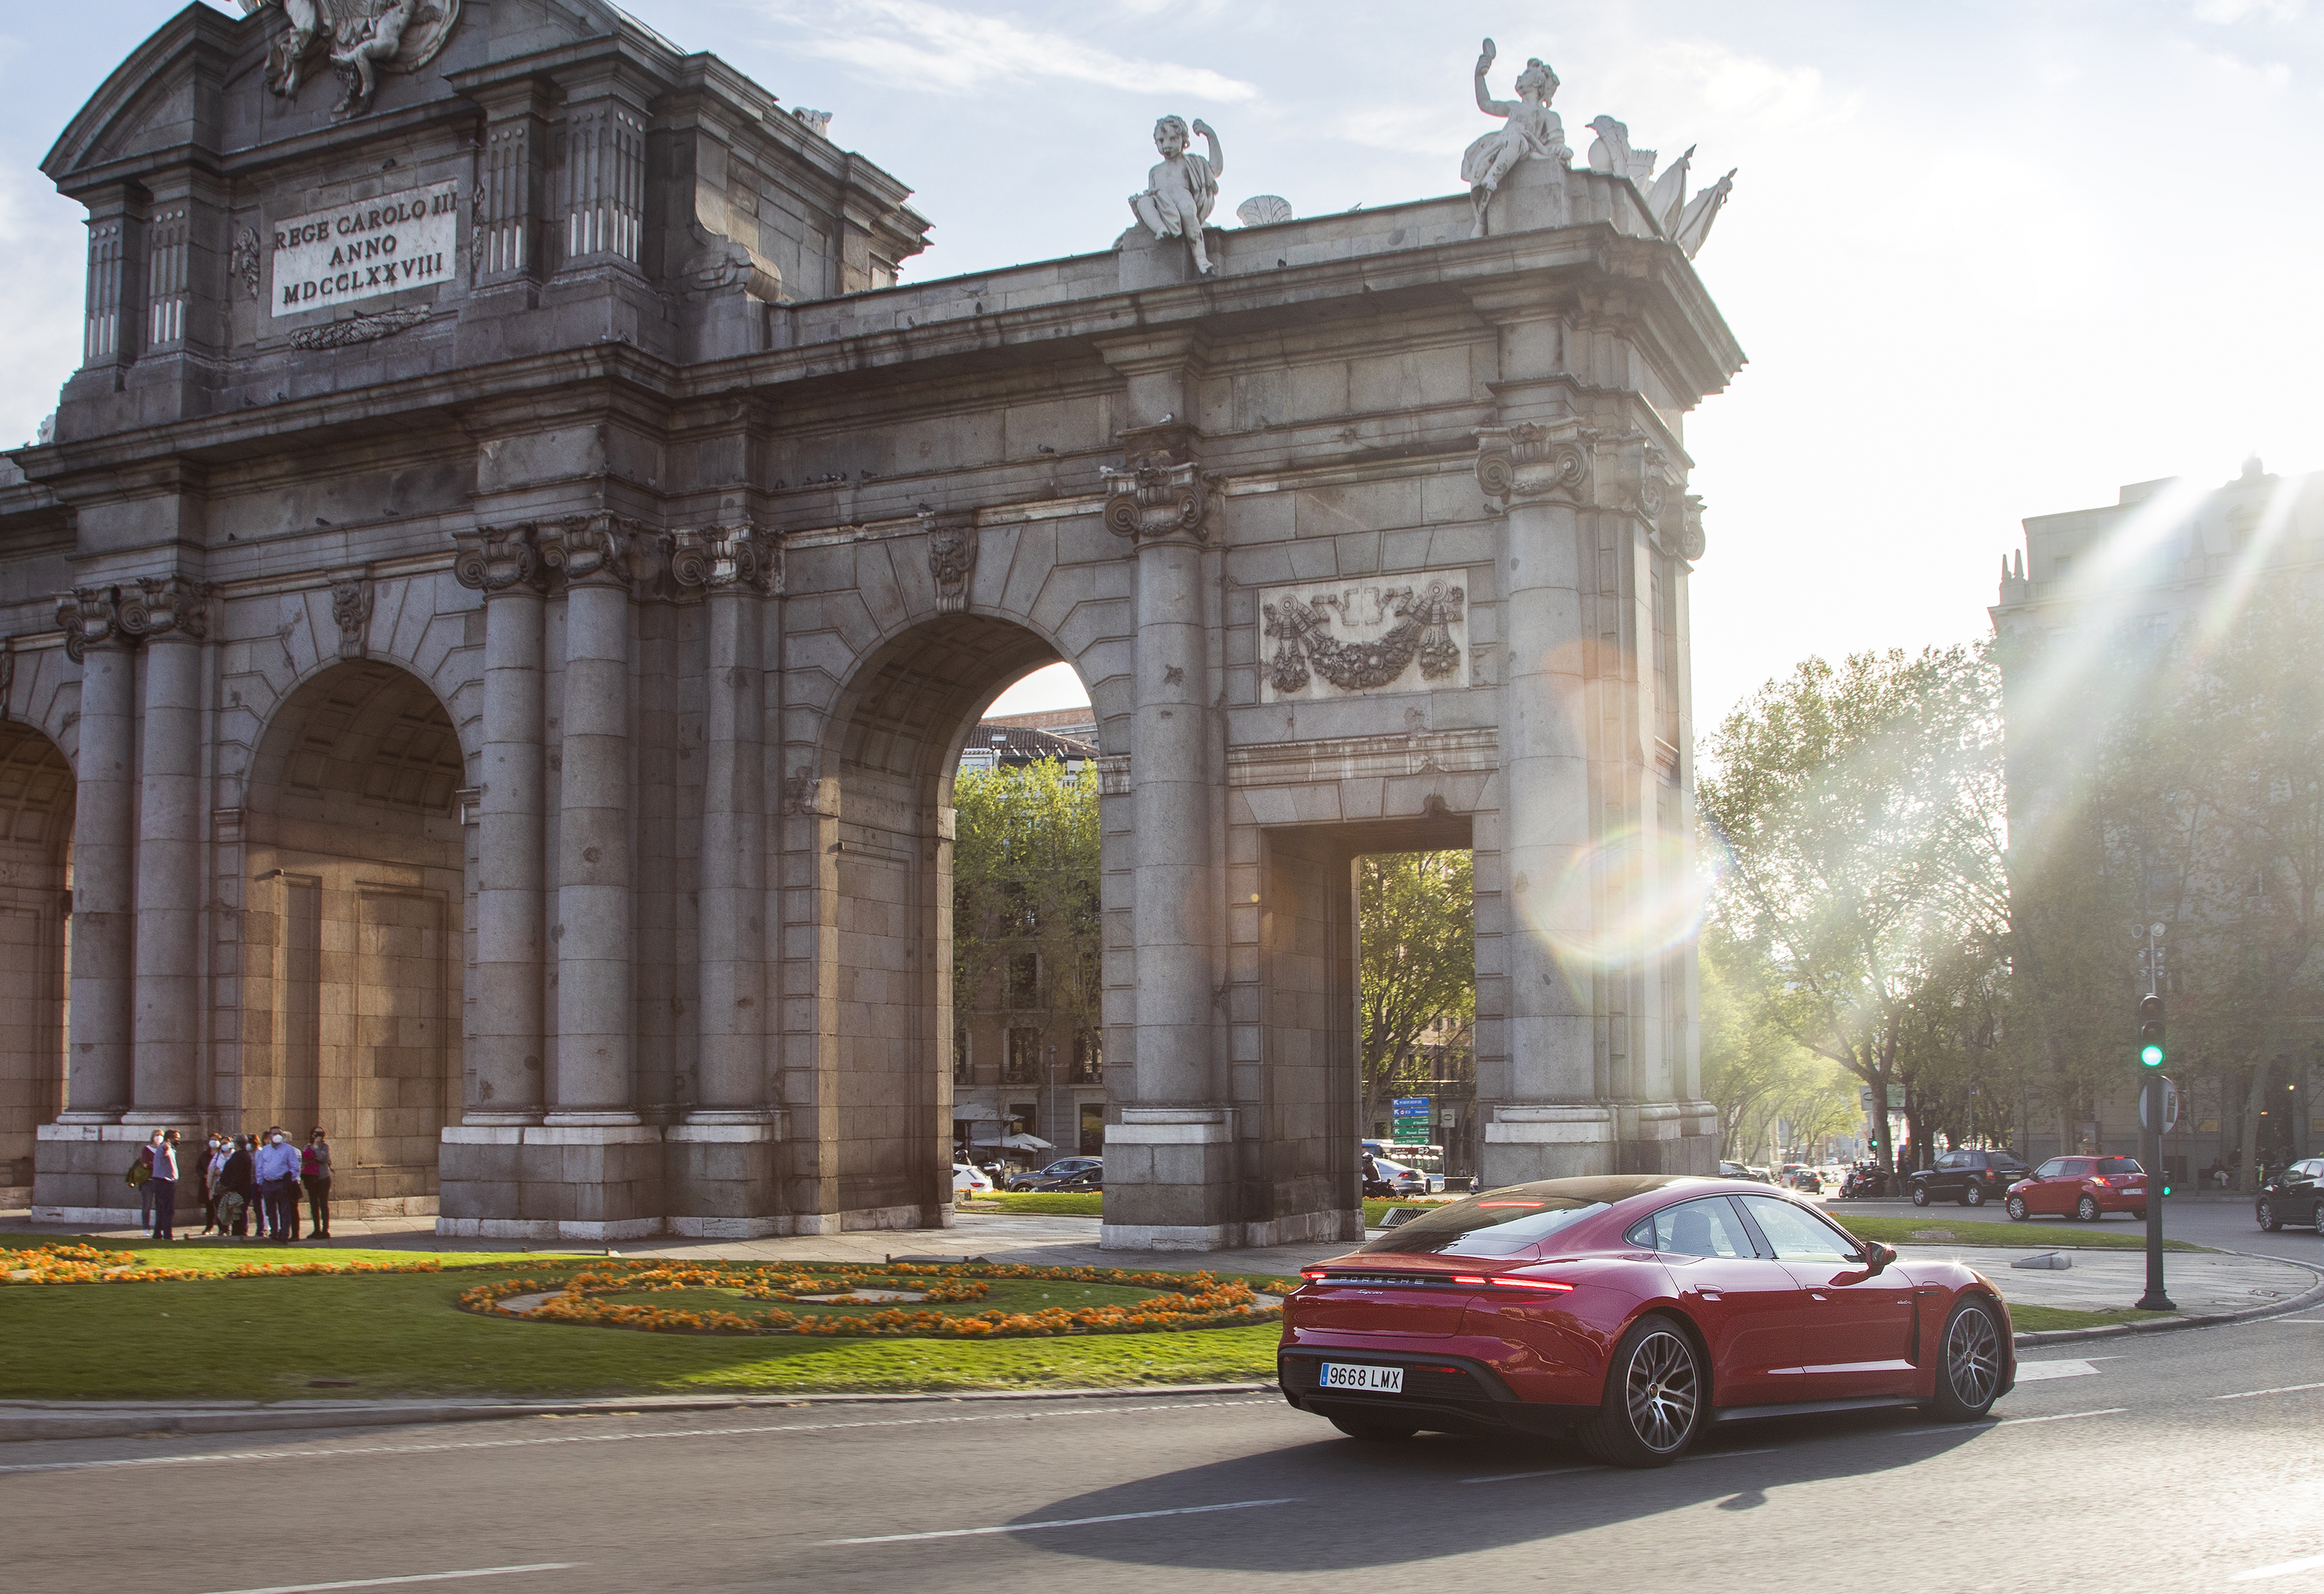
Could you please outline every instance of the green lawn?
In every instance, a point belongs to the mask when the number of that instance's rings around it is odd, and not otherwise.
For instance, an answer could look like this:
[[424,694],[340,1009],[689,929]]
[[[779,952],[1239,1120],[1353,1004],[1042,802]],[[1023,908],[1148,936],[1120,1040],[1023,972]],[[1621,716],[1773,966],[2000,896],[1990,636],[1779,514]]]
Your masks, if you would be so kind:
[[2020,1333],[2098,1327],[2172,1316],[2176,1313],[2126,1309],[2116,1312],[2097,1312],[2022,1304],[2013,1304],[2008,1306],[2013,1326]]
[[1001,1193],[960,1202],[961,1210],[999,1212],[1019,1215],[1098,1217],[1102,1215],[1102,1193]]
[[[1939,1244],[2031,1248],[2075,1248],[2142,1250],[2145,1243],[2143,1223],[2050,1224],[1960,1221],[1950,1218],[1891,1218],[1853,1213],[1843,1208],[1826,1208],[1827,1214],[1859,1238],[1895,1245]],[[2208,1249],[2184,1241],[2165,1239],[2165,1249],[2186,1251]],[[1942,1230],[1951,1238],[1936,1240],[1915,1239],[1915,1234]]]
[[[477,1395],[575,1396],[706,1392],[877,1391],[1101,1387],[1253,1380],[1272,1376],[1278,1324],[1159,1333],[967,1341],[676,1335],[489,1317],[456,1309],[459,1294],[479,1283],[529,1276],[549,1287],[576,1264],[536,1254],[493,1258],[438,1273],[0,1287],[0,1399],[286,1399]],[[1102,1288],[1109,1297],[1144,1298],[1137,1288],[995,1280],[991,1304],[1017,1304],[1019,1293]],[[206,1254],[222,1269],[240,1258],[231,1247],[139,1247],[138,1255],[192,1267]]]

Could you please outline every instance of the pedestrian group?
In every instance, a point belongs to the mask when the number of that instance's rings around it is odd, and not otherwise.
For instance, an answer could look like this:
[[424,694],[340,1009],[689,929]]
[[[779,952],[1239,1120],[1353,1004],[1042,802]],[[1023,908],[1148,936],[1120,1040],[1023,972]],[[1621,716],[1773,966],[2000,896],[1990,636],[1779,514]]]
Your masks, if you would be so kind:
[[[293,1143],[279,1124],[258,1136],[211,1133],[204,1155],[191,1159],[205,1221],[200,1233],[262,1238],[285,1244],[301,1240],[300,1202],[303,1191],[308,1211],[308,1239],[330,1239],[331,1150],[325,1129],[318,1126],[304,1147]],[[157,1129],[127,1173],[128,1183],[140,1191],[144,1224],[152,1239],[176,1239],[178,1190],[182,1173],[179,1130]]]

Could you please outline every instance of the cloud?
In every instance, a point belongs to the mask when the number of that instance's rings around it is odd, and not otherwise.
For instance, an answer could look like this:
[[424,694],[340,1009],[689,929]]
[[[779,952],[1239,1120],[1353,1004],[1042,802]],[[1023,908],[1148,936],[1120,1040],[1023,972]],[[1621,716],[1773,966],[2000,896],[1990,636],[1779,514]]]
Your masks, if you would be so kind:
[[2299,20],[2306,9],[2306,0],[2200,0],[2192,8],[2193,18],[2200,22],[2228,26],[2255,14],[2277,23],[2290,23]]
[[9,317],[0,318],[0,369],[12,373],[12,380],[0,388],[0,447],[12,447],[32,438],[40,419],[56,408],[56,387],[79,363],[85,233],[71,219],[79,207],[61,205],[45,192],[45,185],[10,170],[0,170],[0,253],[14,263]]
[[925,0],[841,0],[838,5],[800,5],[772,0],[767,11],[816,36],[803,46],[807,53],[853,64],[914,85],[963,93],[1009,84],[1029,84],[1046,79],[1092,83],[1125,90],[1181,93],[1210,100],[1237,102],[1256,98],[1257,87],[1211,70],[1159,60],[1129,59],[1059,33],[1029,30],[1002,17],[978,16]]

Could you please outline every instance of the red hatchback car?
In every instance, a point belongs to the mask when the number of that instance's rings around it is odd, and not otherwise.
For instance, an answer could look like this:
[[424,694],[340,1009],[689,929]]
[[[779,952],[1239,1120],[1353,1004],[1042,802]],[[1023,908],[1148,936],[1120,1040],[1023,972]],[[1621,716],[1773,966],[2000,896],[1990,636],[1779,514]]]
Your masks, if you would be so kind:
[[1757,1183],[1655,1175],[1554,1180],[1489,1191],[1428,1213],[1344,1256],[1303,1270],[1304,1285],[1286,1300],[1277,1375],[1286,1400],[1360,1439],[1397,1440],[1421,1431],[1577,1433],[1600,1460],[1633,1467],[1663,1466],[1681,1457],[1710,1422],[1891,1405],[1922,1405],[1950,1420],[1976,1419],[2015,1384],[2009,1313],[1990,1282],[1959,1262],[1901,1262],[1891,1247],[1856,1240],[1806,1204]]
[[2092,1222],[2108,1212],[2126,1212],[2144,1221],[2147,1209],[2146,1180],[2140,1162],[2126,1156],[2060,1156],[2040,1165],[2028,1177],[2009,1186],[2005,1207],[2012,1220],[2024,1221],[2034,1215],[2069,1215]]

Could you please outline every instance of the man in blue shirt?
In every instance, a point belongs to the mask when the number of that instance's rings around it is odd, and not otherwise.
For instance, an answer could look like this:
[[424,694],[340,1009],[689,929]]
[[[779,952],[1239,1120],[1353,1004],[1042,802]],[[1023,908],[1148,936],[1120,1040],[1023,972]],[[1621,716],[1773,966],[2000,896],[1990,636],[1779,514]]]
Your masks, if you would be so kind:
[[291,1145],[280,1125],[271,1129],[256,1155],[254,1173],[259,1184],[267,1235],[285,1244],[298,1239],[298,1197],[301,1161],[299,1148]]

